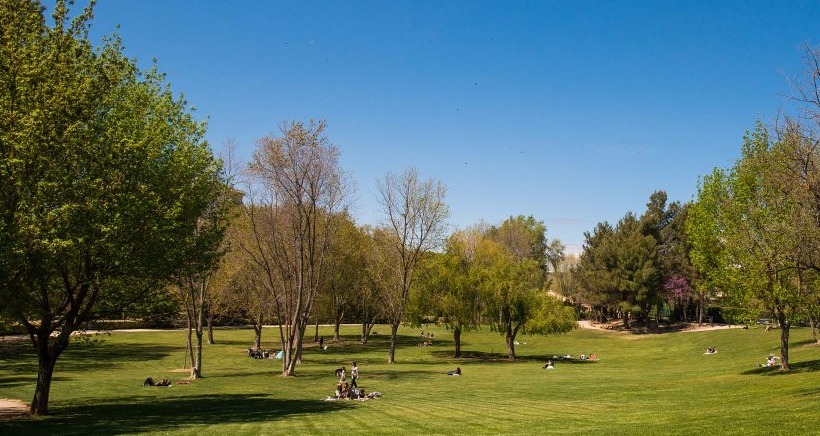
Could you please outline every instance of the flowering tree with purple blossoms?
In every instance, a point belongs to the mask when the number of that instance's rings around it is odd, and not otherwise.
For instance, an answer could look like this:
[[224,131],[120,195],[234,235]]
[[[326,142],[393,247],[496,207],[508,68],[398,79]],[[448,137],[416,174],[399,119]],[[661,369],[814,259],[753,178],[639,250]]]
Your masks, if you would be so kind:
[[693,289],[687,278],[681,274],[675,273],[665,281],[663,286],[666,294],[666,299],[670,304],[675,305],[683,309],[683,321],[686,322],[687,320],[686,306],[691,298]]

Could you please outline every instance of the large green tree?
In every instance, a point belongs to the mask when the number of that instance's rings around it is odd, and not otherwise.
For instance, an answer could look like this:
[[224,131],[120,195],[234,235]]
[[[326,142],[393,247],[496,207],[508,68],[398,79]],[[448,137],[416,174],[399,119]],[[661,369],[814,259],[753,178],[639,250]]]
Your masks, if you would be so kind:
[[482,251],[482,256],[479,260],[482,270],[480,284],[487,303],[487,312],[494,329],[504,335],[509,359],[515,360],[515,342],[518,334],[550,334],[571,331],[576,326],[576,313],[570,306],[566,306],[547,292],[547,272],[549,263],[548,248],[561,245],[548,242],[544,222],[521,215],[509,218],[499,225],[490,227],[485,236],[492,244]]
[[739,305],[750,309],[760,305],[775,315],[781,328],[781,368],[788,371],[789,328],[803,310],[806,300],[805,284],[803,280],[801,232],[799,224],[800,206],[785,188],[783,173],[790,160],[783,154],[785,141],[773,141],[765,127],[759,123],[754,131],[747,133],[742,150],[742,156],[729,172],[716,171],[702,182],[688,227],[694,242],[692,259],[710,281],[719,285],[727,298]]
[[481,261],[491,243],[476,228],[456,232],[448,238],[443,252],[433,254],[425,263],[420,275],[420,285],[413,294],[413,307],[419,318],[435,315],[436,319],[453,331],[454,345],[455,349],[453,358],[461,358],[461,336],[463,332],[478,328],[480,319],[484,309],[484,301],[481,289],[482,268]]
[[53,25],[47,25],[42,4],[29,0],[1,0],[0,5],[0,266],[0,287],[5,315],[20,323],[27,330],[38,357],[38,375],[31,411],[35,415],[47,414],[50,387],[57,358],[69,344],[71,335],[93,316],[99,302],[138,301],[145,292],[162,287],[169,279],[214,256],[215,248],[197,236],[197,225],[221,190],[220,167],[203,138],[204,125],[193,120],[184,100],[173,96],[163,78],[156,70],[141,73],[132,61],[123,56],[120,40],[111,37],[98,49],[87,39],[93,4],[78,14],[71,14],[65,1],[58,1],[53,11]]

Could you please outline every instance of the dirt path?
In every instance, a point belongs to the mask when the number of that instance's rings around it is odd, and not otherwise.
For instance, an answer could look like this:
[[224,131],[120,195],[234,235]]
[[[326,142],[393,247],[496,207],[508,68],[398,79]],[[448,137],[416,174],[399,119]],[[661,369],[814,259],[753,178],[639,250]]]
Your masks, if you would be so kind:
[[29,406],[21,401],[8,399],[4,399],[0,398],[0,421],[22,417],[28,415]]
[[[580,329],[591,329],[609,332],[628,332],[628,330],[621,329],[622,323],[620,322],[615,322],[608,324],[598,324],[588,320],[580,320],[577,322]],[[686,327],[676,331],[687,332],[695,332],[728,329],[744,328],[744,325],[709,324],[704,324],[699,326],[695,323],[690,323]]]

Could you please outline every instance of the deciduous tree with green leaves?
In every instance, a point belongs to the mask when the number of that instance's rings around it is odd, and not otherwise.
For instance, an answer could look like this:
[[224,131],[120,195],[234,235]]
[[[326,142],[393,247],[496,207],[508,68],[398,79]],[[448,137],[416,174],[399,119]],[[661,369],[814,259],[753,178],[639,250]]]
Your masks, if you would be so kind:
[[205,126],[195,120],[183,99],[175,97],[157,69],[142,72],[123,53],[121,41],[113,36],[96,49],[88,39],[93,3],[78,14],[71,14],[66,1],[58,1],[53,11],[53,25],[47,25],[42,4],[31,0],[1,0],[0,5],[0,237],[0,287],[4,314],[24,326],[38,355],[38,375],[31,411],[33,415],[47,415],[51,382],[57,360],[69,344],[71,335],[89,320],[100,302],[137,301],[149,291],[165,286],[169,279],[216,258],[216,247],[196,233],[198,222],[217,198],[223,186],[219,165],[203,137]]
[[504,335],[509,359],[515,360],[515,342],[518,334],[551,334],[571,331],[576,325],[576,314],[573,308],[565,305],[547,292],[548,247],[557,245],[548,243],[545,224],[530,217],[519,216],[506,219],[501,225],[490,227],[485,237],[493,243],[485,249],[479,263],[482,269],[481,287],[487,302],[487,313],[494,329]]

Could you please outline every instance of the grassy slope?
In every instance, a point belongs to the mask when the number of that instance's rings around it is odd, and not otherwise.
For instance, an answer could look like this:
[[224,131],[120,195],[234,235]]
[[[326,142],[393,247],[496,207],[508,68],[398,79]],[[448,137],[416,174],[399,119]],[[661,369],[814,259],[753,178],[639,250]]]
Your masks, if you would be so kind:
[[[59,360],[51,395],[52,417],[0,422],[0,434],[117,434],[142,432],[188,434],[340,434],[363,433],[470,434],[585,434],[604,432],[614,434],[820,434],[816,422],[819,393],[820,347],[810,346],[808,329],[794,329],[791,356],[794,371],[785,374],[755,367],[771,352],[777,353],[779,333],[756,329],[646,335],[579,330],[564,336],[520,338],[519,361],[506,362],[502,337],[486,330],[464,334],[463,350],[473,357],[452,360],[452,336],[445,330],[435,328],[436,346],[416,347],[418,329],[405,329],[395,365],[386,365],[388,336],[378,335],[365,347],[355,342],[357,327],[347,327],[342,345],[330,342],[330,329],[322,330],[330,349],[321,353],[310,343],[296,378],[279,378],[279,361],[252,360],[244,354],[253,337],[250,330],[217,330],[217,344],[206,347],[204,361],[205,379],[166,388],[141,388],[142,381],[148,376],[178,380],[187,374],[171,372],[184,363],[184,332],[114,333],[98,346],[73,344]],[[31,400],[37,361],[26,343],[16,344],[0,344],[0,397]],[[357,359],[362,377],[360,386],[385,393],[383,398],[366,402],[318,402],[335,388],[333,369]],[[554,371],[540,369],[546,359],[555,354],[577,354],[595,352],[600,360],[594,363],[557,363]],[[465,371],[463,377],[448,377],[442,374],[458,365]],[[278,331],[267,329],[263,338],[268,345]],[[720,352],[707,357],[701,353],[711,344]]]

